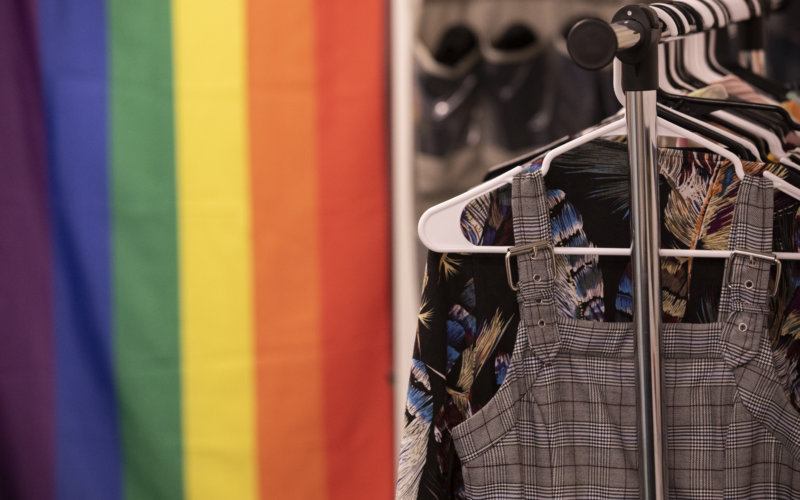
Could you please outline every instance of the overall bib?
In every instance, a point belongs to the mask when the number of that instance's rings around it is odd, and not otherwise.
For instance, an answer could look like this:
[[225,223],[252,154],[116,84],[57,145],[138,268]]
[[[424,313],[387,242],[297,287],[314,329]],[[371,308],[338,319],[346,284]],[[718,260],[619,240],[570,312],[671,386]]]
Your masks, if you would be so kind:
[[[564,318],[555,311],[554,266],[565,264],[554,257],[546,192],[540,171],[522,173],[514,179],[512,190],[518,295],[521,319],[509,373],[491,402],[452,431],[454,442],[462,464],[467,496],[471,499],[638,499],[636,392],[633,324],[595,322]],[[800,499],[800,413],[792,404],[775,368],[776,364],[768,339],[770,277],[776,264],[771,255],[773,190],[766,178],[748,176],[740,182],[729,241],[729,249],[739,251],[728,258],[717,322],[702,324],[666,323],[662,328],[662,356],[670,499]]]

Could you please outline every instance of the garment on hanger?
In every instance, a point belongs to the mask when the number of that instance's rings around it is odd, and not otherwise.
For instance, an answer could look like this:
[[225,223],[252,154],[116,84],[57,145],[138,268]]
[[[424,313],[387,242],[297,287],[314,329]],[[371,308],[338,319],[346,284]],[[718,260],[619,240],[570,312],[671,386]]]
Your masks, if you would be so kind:
[[[463,467],[466,496],[471,499],[558,498],[632,498],[638,496],[637,397],[632,323],[579,321],[561,316],[557,309],[558,263],[554,260],[549,198],[540,172],[526,172],[514,178],[512,197],[516,245],[540,244],[536,251],[518,255],[520,320],[516,345],[506,379],[489,403],[451,431]],[[790,402],[768,344],[768,327],[771,261],[736,254],[726,264],[730,286],[722,288],[718,321],[701,324],[674,323],[665,325],[662,337],[666,442],[671,494],[678,498],[798,498],[800,490],[800,413]],[[773,191],[768,179],[749,175],[738,184],[728,249],[763,253],[771,251]]]
[[726,76],[719,80],[713,82],[713,84],[722,85],[726,90],[729,95],[737,97],[745,101],[763,104],[779,105],[778,102],[759,92],[751,85],[732,74]]
[[[507,283],[502,255],[443,255],[430,252],[415,350],[398,480],[398,498],[464,498],[460,462],[452,446],[451,429],[481,409],[492,398],[506,375],[518,324],[517,300]],[[546,178],[553,239],[557,246],[625,246],[630,241],[628,215],[629,186],[626,145],[597,140],[557,158]],[[728,163],[693,150],[660,149],[662,219],[662,247],[726,249],[738,184]],[[632,307],[628,259],[616,257],[559,257],[559,285],[555,290],[559,315],[579,320],[630,322]],[[662,258],[663,322],[708,323],[717,318],[724,263],[720,260]],[[785,355],[792,349],[796,357],[800,344],[793,343],[800,327],[800,265],[785,263],[771,328],[776,358],[785,360],[782,370],[787,373],[787,386],[797,383],[797,359]],[[513,245],[511,190],[508,186],[470,203],[461,222],[465,232],[474,243],[484,245]],[[800,233],[796,222],[800,203],[778,192],[775,201],[775,250],[796,251]],[[754,174],[767,167],[781,176],[792,174],[779,166],[747,162],[747,169]]]
[[[748,102],[773,105],[789,106],[792,101],[788,100],[780,103],[760,93],[750,85],[734,75],[729,75],[713,83],[719,85],[723,86],[729,95]],[[786,142],[795,146],[800,144],[800,132],[795,131],[786,136]],[[786,109],[791,113],[791,107]],[[793,117],[797,122],[797,117],[793,115]]]
[[794,99],[790,99],[780,104],[783,108],[787,110],[794,120],[800,122],[800,102]]

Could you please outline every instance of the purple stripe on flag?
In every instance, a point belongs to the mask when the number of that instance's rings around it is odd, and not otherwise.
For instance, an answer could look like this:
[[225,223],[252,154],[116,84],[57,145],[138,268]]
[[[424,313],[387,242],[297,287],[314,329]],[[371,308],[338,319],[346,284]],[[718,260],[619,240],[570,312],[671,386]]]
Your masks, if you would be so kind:
[[53,350],[51,296],[51,266],[43,114],[38,67],[35,1],[31,0],[0,2],[0,139],[0,499],[29,500],[51,499],[54,493],[53,422]]

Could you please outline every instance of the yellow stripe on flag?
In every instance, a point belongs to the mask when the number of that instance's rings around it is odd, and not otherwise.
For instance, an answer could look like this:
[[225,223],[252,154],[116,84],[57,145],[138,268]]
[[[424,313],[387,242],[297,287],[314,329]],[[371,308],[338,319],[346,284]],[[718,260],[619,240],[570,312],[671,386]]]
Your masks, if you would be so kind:
[[173,18],[180,268],[182,382],[186,497],[192,500],[232,498],[239,500],[253,500],[257,493],[255,456],[251,260],[251,220],[247,128],[246,25],[244,1],[173,0]]

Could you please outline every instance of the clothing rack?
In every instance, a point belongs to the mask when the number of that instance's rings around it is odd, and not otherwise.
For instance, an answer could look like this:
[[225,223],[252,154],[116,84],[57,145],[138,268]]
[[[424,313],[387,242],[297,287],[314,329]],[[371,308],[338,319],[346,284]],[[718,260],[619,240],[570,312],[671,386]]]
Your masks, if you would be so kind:
[[[582,68],[595,70],[604,67],[616,57],[621,61],[622,88],[625,93],[631,188],[632,265],[637,393],[638,400],[637,415],[639,454],[640,498],[647,500],[668,498],[666,450],[666,429],[663,424],[662,373],[660,343],[662,301],[661,297],[659,252],[660,246],[660,231],[658,189],[656,117],[656,91],[658,87],[658,44],[663,41],[661,24],[655,12],[644,4],[624,6],[613,16],[611,23],[596,19],[586,19],[577,23],[569,34],[567,42],[571,57]],[[751,20],[739,19],[734,22],[747,21],[753,30],[762,20],[761,16],[752,16]],[[764,0],[759,5],[762,16],[776,5]],[[701,31],[694,25],[693,30],[670,40]],[[763,46],[754,45],[746,48],[753,51],[762,50]]]

